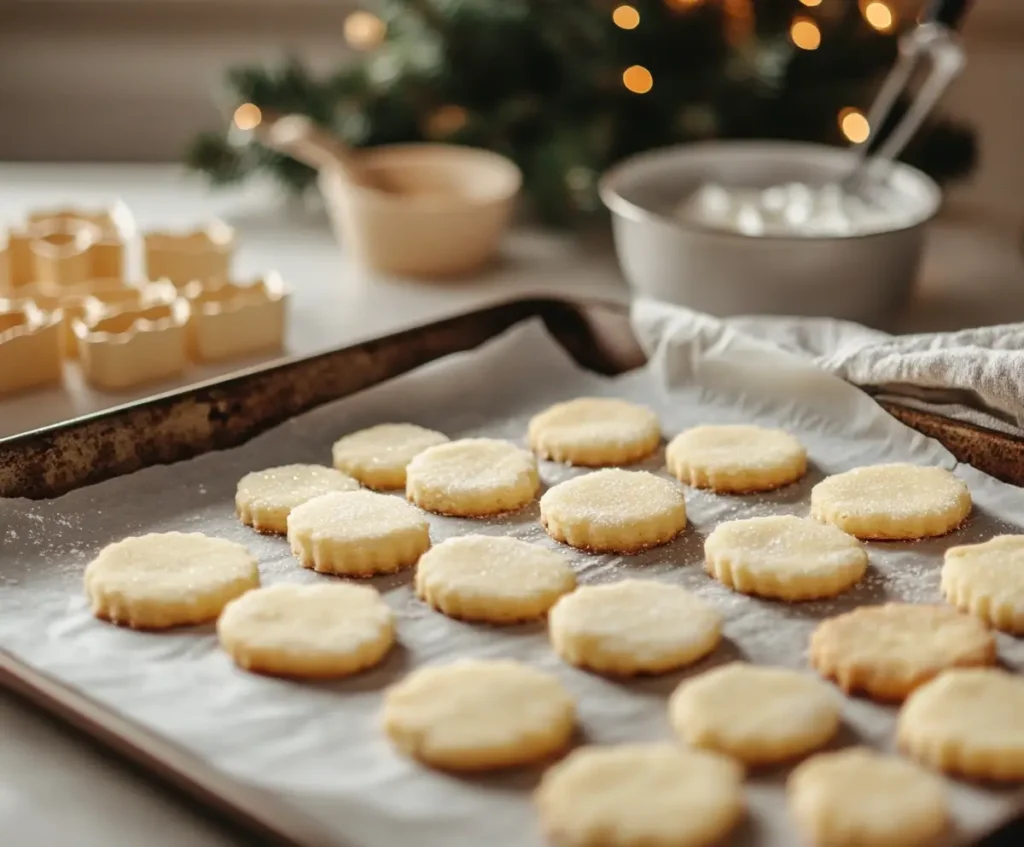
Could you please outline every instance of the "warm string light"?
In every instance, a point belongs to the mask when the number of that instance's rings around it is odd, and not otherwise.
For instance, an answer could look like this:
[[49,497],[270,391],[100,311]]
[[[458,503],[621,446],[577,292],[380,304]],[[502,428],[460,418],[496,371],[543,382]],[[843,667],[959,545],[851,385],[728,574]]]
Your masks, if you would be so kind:
[[613,23],[622,29],[627,30],[635,29],[640,24],[640,14],[633,6],[627,5],[620,5],[613,10],[612,17]]
[[386,32],[386,25],[378,16],[366,11],[355,11],[346,17],[343,27],[344,36],[347,42],[354,48],[360,50],[369,50],[379,45],[384,39]]
[[895,16],[889,6],[881,0],[872,0],[863,8],[863,15],[870,26],[881,32],[889,32],[894,28],[895,22]]
[[233,117],[233,122],[238,129],[245,131],[250,131],[256,128],[262,122],[262,113],[258,106],[252,103],[244,103],[236,108]]
[[816,7],[821,4],[822,0],[799,0],[803,5],[809,7]]
[[789,31],[791,40],[796,47],[806,50],[814,50],[818,48],[821,42],[821,33],[816,23],[810,19],[801,17],[794,20]]
[[839,126],[844,136],[852,143],[861,143],[867,140],[870,134],[870,126],[864,114],[854,107],[847,107],[840,111],[838,118]]
[[626,69],[623,74],[623,84],[630,91],[637,94],[644,94],[650,91],[653,86],[653,77],[650,71],[644,67],[637,64]]

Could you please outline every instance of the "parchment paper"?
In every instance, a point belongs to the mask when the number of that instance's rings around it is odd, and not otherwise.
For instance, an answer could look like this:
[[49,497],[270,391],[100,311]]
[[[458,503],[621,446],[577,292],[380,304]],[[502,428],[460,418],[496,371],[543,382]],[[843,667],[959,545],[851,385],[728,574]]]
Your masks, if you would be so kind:
[[[683,677],[736,658],[805,669],[808,636],[818,620],[861,604],[888,601],[937,602],[940,556],[947,547],[1020,530],[1010,521],[1024,512],[1024,493],[963,466],[955,469],[970,485],[978,508],[964,529],[947,538],[914,544],[870,544],[871,570],[862,584],[837,601],[786,605],[739,596],[710,579],[701,566],[703,537],[723,520],[777,513],[806,514],[810,487],[825,475],[868,463],[899,460],[956,467],[946,450],[891,419],[863,393],[794,356],[707,318],[642,304],[634,315],[636,329],[653,358],[648,368],[610,380],[580,371],[536,323],[520,326],[477,351],[454,357],[295,419],[239,448],[167,467],[153,468],[45,502],[0,501],[0,646],[188,747],[234,776],[273,789],[339,833],[339,843],[361,847],[542,844],[528,796],[541,771],[534,769],[470,779],[432,772],[394,753],[376,725],[382,690],[412,668],[465,656],[512,656],[557,674],[578,699],[582,741],[604,743],[671,738],[665,715],[666,697]],[[243,473],[287,462],[330,462],[330,443],[343,433],[381,421],[406,420],[441,429],[453,437],[484,434],[522,441],[529,416],[552,402],[586,394],[632,398],[656,408],[668,436],[697,423],[751,421],[785,427],[807,444],[813,464],[805,481],[767,496],[727,497],[687,492],[691,526],[680,540],[636,557],[596,556],[565,550],[585,583],[633,576],[684,584],[715,605],[725,617],[725,641],[712,656],[688,672],[622,684],[563,666],[549,649],[543,624],[496,628],[458,623],[426,608],[412,595],[409,573],[374,580],[397,614],[400,645],[382,667],[345,682],[302,684],[257,677],[236,669],[217,646],[212,626],[161,634],[139,634],[98,622],[88,612],[81,587],[82,568],[103,545],[130,534],[171,530],[202,531],[244,543],[258,555],[264,583],[325,579],[297,566],[282,539],[258,536],[239,524],[233,513],[234,486]],[[750,814],[731,844],[780,846],[798,843],[784,810],[784,769],[753,775],[747,784]],[[950,782],[957,820],[956,843],[985,831],[1012,813],[1015,796]],[[469,532],[508,534],[554,547],[538,524],[536,504],[519,515],[484,522],[430,517],[434,541]],[[839,745],[860,742],[890,748],[895,709],[847,699]],[[1024,667],[1024,646],[1000,635],[1000,657],[1017,671]],[[550,485],[579,472],[542,462],[542,480]],[[661,453],[642,467],[661,470]]]

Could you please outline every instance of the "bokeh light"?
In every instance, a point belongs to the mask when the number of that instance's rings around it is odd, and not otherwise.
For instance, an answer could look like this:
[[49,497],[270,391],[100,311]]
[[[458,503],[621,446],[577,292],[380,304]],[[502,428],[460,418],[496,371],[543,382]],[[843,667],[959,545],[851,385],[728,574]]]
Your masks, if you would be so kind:
[[258,106],[252,103],[244,103],[236,108],[233,117],[233,122],[238,129],[246,131],[250,131],[256,128],[262,122],[262,113]]
[[623,82],[626,88],[630,91],[637,94],[643,94],[649,92],[653,86],[653,77],[650,71],[644,67],[637,64],[626,69],[623,74]]
[[847,107],[840,111],[838,118],[840,128],[844,136],[852,143],[861,143],[867,140],[870,134],[870,126],[864,114],[854,107]]
[[821,34],[820,30],[815,22],[807,18],[797,18],[792,24],[790,28],[790,37],[794,45],[801,49],[808,50],[814,50],[818,48],[821,42]]
[[633,6],[627,5],[620,5],[614,9],[612,16],[613,23],[620,28],[627,30],[635,29],[640,24],[640,14]]
[[374,48],[382,42],[386,33],[386,25],[378,16],[366,11],[356,11],[348,15],[344,23],[344,36],[347,42],[353,47],[360,50],[368,50]]

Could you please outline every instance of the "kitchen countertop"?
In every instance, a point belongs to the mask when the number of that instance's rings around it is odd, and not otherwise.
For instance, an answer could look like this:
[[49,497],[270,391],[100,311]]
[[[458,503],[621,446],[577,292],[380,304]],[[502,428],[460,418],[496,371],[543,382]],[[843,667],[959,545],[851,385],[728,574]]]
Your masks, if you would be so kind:
[[[133,210],[139,228],[189,227],[215,216],[229,221],[240,231],[236,273],[243,278],[278,269],[294,289],[287,353],[300,355],[347,344],[526,294],[629,300],[608,245],[579,245],[566,238],[528,230],[517,230],[509,240],[504,263],[481,279],[443,285],[367,278],[346,263],[321,216],[296,208],[283,208],[265,186],[213,194],[172,166],[0,165],[0,223],[19,220],[28,209],[79,204],[90,206],[121,198]],[[180,845],[214,847],[240,843],[171,796],[160,791],[95,748],[53,724],[7,694],[0,694],[0,721],[5,742],[0,746],[0,831],[9,847]],[[918,296],[902,327],[908,331],[940,330],[1024,320],[1024,260],[1014,236],[944,219],[932,226]],[[146,395],[103,395],[86,389],[72,373],[66,386],[0,401],[0,437],[15,434]],[[188,381],[224,374],[238,365],[192,371]],[[184,380],[160,386],[162,390],[185,384]]]

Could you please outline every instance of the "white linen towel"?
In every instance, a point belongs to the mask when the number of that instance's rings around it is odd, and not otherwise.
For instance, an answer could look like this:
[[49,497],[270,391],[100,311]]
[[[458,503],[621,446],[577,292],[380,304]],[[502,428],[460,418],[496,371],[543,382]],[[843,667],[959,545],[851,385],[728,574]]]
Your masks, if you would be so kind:
[[719,320],[682,307],[649,300],[637,300],[633,307],[633,325],[646,351],[652,352],[668,321],[703,326],[720,325],[782,351],[810,359],[820,367],[851,382],[877,398],[1007,434],[1024,437],[1024,323],[962,330],[956,332],[894,336],[842,320],[815,318],[740,317]]

